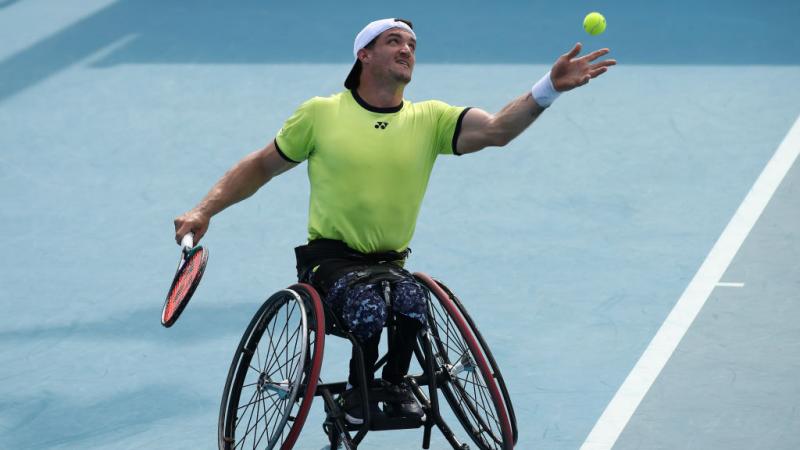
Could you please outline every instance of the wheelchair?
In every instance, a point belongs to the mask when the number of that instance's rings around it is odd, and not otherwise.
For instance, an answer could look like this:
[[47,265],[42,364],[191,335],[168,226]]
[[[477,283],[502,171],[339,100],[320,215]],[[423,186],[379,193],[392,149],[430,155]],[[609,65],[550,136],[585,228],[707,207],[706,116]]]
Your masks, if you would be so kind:
[[[322,430],[327,434],[331,449],[356,449],[369,431],[423,428],[422,448],[429,449],[432,427],[437,427],[454,450],[471,449],[469,442],[462,442],[440,414],[439,393],[443,396],[471,442],[480,450],[512,450],[518,439],[516,419],[505,382],[489,348],[461,302],[443,283],[422,273],[414,273],[414,278],[429,290],[428,321],[418,334],[414,354],[424,373],[405,377],[425,413],[425,417],[370,417],[369,403],[386,399],[380,388],[369,386],[360,347],[355,337],[347,331],[322,301],[317,291],[310,284],[298,283],[276,293],[266,300],[250,322],[237,348],[230,367],[221,402],[218,430],[218,449],[292,449],[301,431],[315,397],[323,397],[326,415]],[[362,398],[369,399],[363,403],[363,425],[352,425],[344,420],[344,413],[334,400],[334,395],[345,391],[346,382],[319,383],[326,335],[347,338],[354,345]],[[387,362],[384,354],[376,364],[375,371]],[[388,333],[392,334],[392,322],[387,320]]]

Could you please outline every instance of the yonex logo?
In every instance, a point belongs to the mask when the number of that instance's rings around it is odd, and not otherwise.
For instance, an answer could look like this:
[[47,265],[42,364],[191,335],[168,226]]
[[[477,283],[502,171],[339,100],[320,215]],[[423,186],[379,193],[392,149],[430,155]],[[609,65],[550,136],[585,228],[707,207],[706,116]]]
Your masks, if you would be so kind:
[[385,129],[388,125],[389,124],[388,122],[384,122],[378,121],[374,126],[374,128],[379,129]]

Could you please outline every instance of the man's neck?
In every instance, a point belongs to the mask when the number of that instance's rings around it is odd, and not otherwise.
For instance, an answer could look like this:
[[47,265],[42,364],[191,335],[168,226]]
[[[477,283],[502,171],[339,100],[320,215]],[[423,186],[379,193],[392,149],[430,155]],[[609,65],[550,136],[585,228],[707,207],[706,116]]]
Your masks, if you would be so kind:
[[356,90],[359,96],[370,105],[379,108],[391,108],[402,104],[404,87],[403,85],[390,86],[386,85],[377,85],[362,81]]

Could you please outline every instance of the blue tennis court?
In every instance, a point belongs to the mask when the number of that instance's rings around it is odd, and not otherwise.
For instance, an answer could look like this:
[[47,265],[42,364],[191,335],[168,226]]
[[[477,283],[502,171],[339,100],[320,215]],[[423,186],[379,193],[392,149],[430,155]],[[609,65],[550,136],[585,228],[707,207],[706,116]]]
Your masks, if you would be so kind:
[[[244,155],[267,144],[295,108],[309,97],[337,93],[350,67],[353,35],[368,21],[393,15],[413,19],[418,38],[417,66],[405,96],[414,102],[432,98],[494,112],[524,92],[577,40],[588,50],[608,46],[620,64],[588,86],[562,96],[531,128],[506,147],[437,161],[416,229],[409,266],[444,280],[463,300],[490,345],[507,381],[520,429],[519,449],[794,449],[800,447],[799,315],[800,173],[795,159],[800,148],[800,34],[800,3],[789,1],[568,2],[514,1],[497,4],[473,1],[409,2],[397,5],[358,1],[305,3],[99,0],[66,3],[49,0],[0,0],[0,449],[215,448],[220,398],[233,352],[247,323],[266,297],[295,281],[294,247],[305,241],[309,190],[304,166],[278,177],[251,198],[216,216],[203,242],[211,252],[204,280],[178,324],[166,330],[158,322],[178,255],[172,220],[196,204],[220,176]],[[369,434],[361,448],[420,448],[423,433],[418,430]],[[329,339],[322,375],[325,381],[344,379],[349,351],[346,341]],[[315,402],[296,449],[326,449],[321,401]],[[592,9],[605,13],[609,29],[600,36],[586,36],[580,21]],[[448,448],[435,429],[431,448]]]

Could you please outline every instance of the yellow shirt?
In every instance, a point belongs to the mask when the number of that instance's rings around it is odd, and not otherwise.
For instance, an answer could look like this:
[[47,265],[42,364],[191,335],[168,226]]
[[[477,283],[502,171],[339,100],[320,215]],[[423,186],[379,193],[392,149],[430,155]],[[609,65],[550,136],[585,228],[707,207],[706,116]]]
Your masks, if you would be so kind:
[[364,253],[406,250],[412,238],[418,215],[435,159],[440,154],[453,154],[461,122],[468,108],[454,107],[439,101],[412,102],[406,101],[394,108],[376,108],[369,105],[353,91],[345,91],[329,97],[316,97],[304,102],[285,123],[276,137],[276,146],[283,157],[294,162],[308,161],[308,174],[311,187],[309,210],[308,239],[324,238],[341,240],[354,249]]

